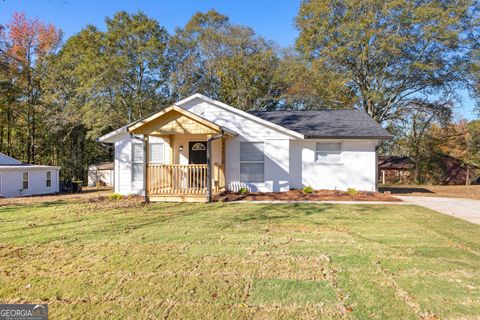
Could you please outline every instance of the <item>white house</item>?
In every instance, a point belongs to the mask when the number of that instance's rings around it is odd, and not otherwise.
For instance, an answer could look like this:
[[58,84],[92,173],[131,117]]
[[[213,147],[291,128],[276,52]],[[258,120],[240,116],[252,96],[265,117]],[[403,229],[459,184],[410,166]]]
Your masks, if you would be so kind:
[[114,191],[121,194],[144,194],[149,201],[204,201],[216,193],[225,190],[235,191],[245,186],[252,191],[269,191],[278,192],[310,186],[316,189],[335,189],[344,190],[348,188],[370,191],[376,191],[377,163],[376,148],[381,140],[390,139],[391,135],[363,111],[350,110],[245,112],[199,94],[195,94],[153,114],[109,133],[99,138],[99,142],[115,144],[114,166]]
[[59,192],[59,173],[60,167],[25,164],[15,159],[1,153],[0,154],[0,196],[5,197],[14,197],[36,195],[55,193]]
[[92,187],[102,185],[112,187],[114,184],[114,177],[113,162],[104,162],[106,163],[93,164],[88,167],[88,186]]

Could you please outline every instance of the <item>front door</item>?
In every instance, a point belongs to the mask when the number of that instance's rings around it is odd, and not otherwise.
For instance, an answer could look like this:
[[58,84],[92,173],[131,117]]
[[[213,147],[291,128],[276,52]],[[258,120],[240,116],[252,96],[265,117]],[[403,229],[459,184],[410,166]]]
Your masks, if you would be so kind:
[[[205,141],[190,141],[189,144],[189,164],[207,164],[207,150]],[[194,186],[196,188],[205,188],[205,174],[202,168],[191,168],[190,171],[192,175],[190,182],[190,186]]]
[[189,144],[189,164],[207,164],[207,153],[206,142],[204,141],[190,141]]

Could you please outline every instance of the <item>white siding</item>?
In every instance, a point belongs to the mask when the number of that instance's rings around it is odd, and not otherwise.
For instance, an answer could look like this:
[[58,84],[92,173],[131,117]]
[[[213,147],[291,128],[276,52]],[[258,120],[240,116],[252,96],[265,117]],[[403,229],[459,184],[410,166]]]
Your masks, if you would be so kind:
[[[290,142],[290,166],[291,178],[290,183],[292,188],[302,188],[309,185],[315,189],[332,189],[345,190],[349,188],[366,191],[375,191],[376,181],[375,171],[376,161],[376,156],[375,149],[377,142],[376,140],[299,140]],[[315,162],[316,142],[342,142],[341,164],[324,164]]]
[[291,137],[275,129],[267,127],[260,123],[246,118],[240,115],[231,112],[219,106],[206,102],[199,97],[179,106],[206,119],[218,125],[229,129],[239,134],[239,136],[248,141],[258,141],[258,139],[290,139]]
[[136,142],[141,143],[141,141],[138,141],[132,138],[128,135],[125,135],[125,137],[115,143],[115,169],[116,173],[115,186],[115,192],[121,194],[125,195],[136,194],[138,195],[143,194],[143,180],[139,181],[132,181],[132,167],[131,163],[132,159],[132,143]]
[[[0,170],[1,178],[1,182],[0,195],[4,197],[15,197],[37,195],[53,193],[59,192],[59,171],[56,169],[42,169],[14,168],[6,170]],[[29,172],[29,185],[27,190],[23,190],[23,172]],[[46,187],[46,179],[47,171],[51,171],[51,187]]]
[[[246,118],[240,115],[235,114],[219,106],[211,104],[199,98],[188,102],[181,107],[221,126],[229,129],[237,133],[238,137],[227,137],[226,142],[226,179],[228,188],[235,191],[244,186],[253,191],[260,191],[264,192],[271,191],[285,191],[289,190],[289,141],[292,137],[272,128],[267,127],[260,123]],[[241,141],[260,142],[264,142],[265,158],[265,183],[251,183],[245,184],[240,182],[239,144]]]
[[[231,190],[235,191],[244,186],[253,191],[286,191],[292,188],[302,188],[306,186],[311,186],[316,189],[334,189],[345,190],[351,187],[359,190],[374,191],[376,183],[375,170],[376,160],[375,148],[377,140],[300,140],[277,129],[232,112],[221,106],[206,101],[200,98],[196,98],[179,106],[202,117],[237,133],[237,137],[226,137],[225,142],[226,150],[225,154],[226,177],[227,187]],[[131,175],[131,139],[128,134],[124,134],[122,138],[115,143],[115,192],[123,194],[143,194],[143,181],[132,182]],[[265,153],[264,171],[265,181],[261,183],[251,183],[241,184],[240,179],[240,164],[239,150],[241,141],[258,142],[263,142]],[[325,164],[315,163],[315,151],[317,142],[342,142],[342,159],[341,164]],[[199,136],[175,135],[173,148],[176,152],[182,144],[183,151],[174,162],[184,164],[188,163],[188,141],[195,140],[202,141]],[[213,142],[213,162],[221,162],[221,141]],[[168,141],[164,141],[165,151],[164,159],[168,164],[170,160]]]
[[[140,195],[144,195],[144,185],[143,179],[138,181],[132,181],[132,168],[131,164],[132,158],[132,143],[142,143],[142,141],[131,138],[128,134],[124,134],[122,139],[118,140],[115,144],[115,152],[114,171],[115,177],[114,188],[114,192],[125,195],[132,195],[130,194]],[[157,137],[149,137],[151,143],[160,142],[164,142],[164,152],[165,150],[164,158],[167,162],[170,157],[168,143],[161,138]]]

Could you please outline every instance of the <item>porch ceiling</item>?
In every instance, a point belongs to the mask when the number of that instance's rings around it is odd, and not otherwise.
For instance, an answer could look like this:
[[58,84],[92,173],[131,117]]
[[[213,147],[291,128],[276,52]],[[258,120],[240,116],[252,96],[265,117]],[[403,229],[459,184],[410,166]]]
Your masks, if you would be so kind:
[[214,123],[186,110],[176,106],[170,106],[153,115],[146,118],[128,127],[128,131],[134,134],[145,134],[149,135],[153,134],[158,135],[187,134],[215,134],[224,131],[231,135],[236,135],[236,133],[229,131]]

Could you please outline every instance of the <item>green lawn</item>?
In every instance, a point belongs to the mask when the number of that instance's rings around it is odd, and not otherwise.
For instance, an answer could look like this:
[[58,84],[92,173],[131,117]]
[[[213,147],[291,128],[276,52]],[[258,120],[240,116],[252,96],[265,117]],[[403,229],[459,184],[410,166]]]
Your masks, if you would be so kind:
[[143,205],[137,200],[80,200],[76,199],[0,207],[0,301],[12,303],[48,303],[51,319],[92,318],[246,319],[336,318],[381,319],[417,319],[421,318],[478,319],[480,312],[480,226],[418,207],[409,206],[292,204],[288,205],[242,204],[157,204]]

